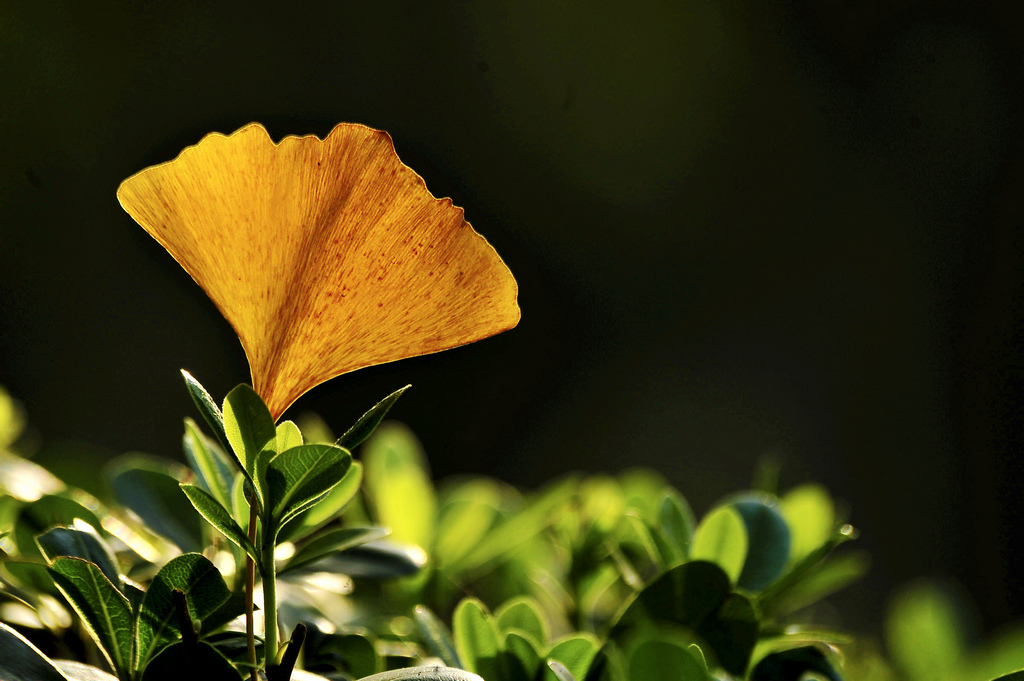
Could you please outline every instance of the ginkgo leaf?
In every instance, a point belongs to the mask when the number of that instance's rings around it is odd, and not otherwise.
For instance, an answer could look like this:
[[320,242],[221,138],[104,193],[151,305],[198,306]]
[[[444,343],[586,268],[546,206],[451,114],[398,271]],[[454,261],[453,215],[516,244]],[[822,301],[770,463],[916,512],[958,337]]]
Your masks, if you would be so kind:
[[493,247],[465,221],[462,209],[431,195],[421,177],[399,160],[388,133],[353,124],[338,124],[326,138],[290,136],[275,144],[261,125],[253,123],[228,136],[213,132],[170,162],[150,167],[124,181],[116,193],[124,209],[162,245],[207,293],[238,334],[250,364],[254,386],[276,420],[294,400],[314,386],[340,374],[373,365],[463,345],[515,327],[519,319],[516,281]]

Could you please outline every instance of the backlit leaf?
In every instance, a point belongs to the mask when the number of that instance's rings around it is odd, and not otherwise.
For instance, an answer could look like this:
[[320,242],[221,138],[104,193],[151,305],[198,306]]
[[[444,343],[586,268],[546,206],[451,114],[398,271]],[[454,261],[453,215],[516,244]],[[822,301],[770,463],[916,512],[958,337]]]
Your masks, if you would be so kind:
[[151,655],[157,651],[163,643],[173,640],[180,634],[180,623],[172,595],[173,590],[180,590],[186,595],[190,616],[194,622],[202,622],[228,600],[230,594],[223,578],[211,562],[200,554],[190,553],[176,557],[162,567],[146,591],[139,612],[137,634],[137,667],[144,668]]
[[0,622],[0,678],[12,681],[68,681],[66,676],[40,651],[22,635],[4,623]]
[[360,125],[340,124],[326,138],[288,137],[275,144],[261,125],[249,124],[229,136],[212,133],[171,162],[149,168],[124,181],[117,192],[122,206],[178,261],[210,297],[237,332],[250,363],[255,389],[265,400],[275,421],[299,395],[329,378],[359,368],[456,347],[512,328],[519,320],[516,283],[496,252],[464,219],[463,212],[447,199],[434,199],[421,178],[398,159],[389,135]]
[[696,560],[704,560],[716,563],[727,573],[734,584],[739,578],[745,562],[748,544],[746,528],[742,517],[737,510],[729,506],[721,506],[708,513],[698,526],[691,550],[691,559]]
[[58,588],[81,618],[111,666],[123,680],[128,678],[132,645],[132,630],[133,620],[131,608],[128,601],[104,575],[96,565],[77,558],[58,557],[48,569]]
[[181,484],[181,489],[198,512],[209,522],[229,539],[255,559],[259,561],[258,553],[248,538],[247,533],[240,528],[231,514],[210,495],[198,486],[187,484]]

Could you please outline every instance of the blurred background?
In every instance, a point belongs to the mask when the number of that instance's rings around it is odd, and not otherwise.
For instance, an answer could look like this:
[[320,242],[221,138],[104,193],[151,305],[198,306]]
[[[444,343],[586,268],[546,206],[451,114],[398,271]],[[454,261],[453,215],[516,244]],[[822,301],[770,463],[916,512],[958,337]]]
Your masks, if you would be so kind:
[[485,472],[528,487],[570,470],[613,471],[640,464],[662,470],[701,514],[721,496],[749,485],[758,459],[768,452],[782,461],[782,487],[817,479],[847,504],[875,563],[871,577],[837,600],[847,625],[871,632],[893,587],[921,575],[941,576],[971,593],[984,631],[1024,617],[1024,503],[1021,490],[1024,363],[1022,248],[1024,6],[1011,2],[636,0],[632,2],[497,0],[452,2],[286,3],[269,12],[241,3],[0,2],[0,381],[28,411],[38,460],[88,482],[100,458],[135,449],[180,458],[181,418],[195,413],[177,370],[187,367],[218,399],[249,374],[234,333],[184,271],[121,210],[114,193],[121,180],[148,165],[169,160],[212,130],[227,133],[255,119],[274,135],[325,134],[339,121],[358,122],[390,131],[399,154],[438,196],[449,196],[502,255],[519,281],[522,322],[513,332],[449,352],[355,372],[311,391],[287,413],[316,412],[340,432],[376,400],[408,382],[414,386],[391,413],[419,434],[437,476]]

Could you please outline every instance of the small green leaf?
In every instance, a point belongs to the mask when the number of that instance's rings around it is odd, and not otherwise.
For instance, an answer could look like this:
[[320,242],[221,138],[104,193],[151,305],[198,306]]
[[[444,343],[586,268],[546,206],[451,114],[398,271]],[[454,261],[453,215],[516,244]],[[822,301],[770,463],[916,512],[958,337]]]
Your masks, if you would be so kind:
[[788,573],[762,593],[758,603],[765,615],[778,616],[789,614],[818,601],[843,588],[864,575],[869,570],[870,560],[866,553],[856,551],[850,552],[825,559],[825,551],[830,547],[822,547],[822,551],[816,551],[806,557]]
[[12,681],[68,681],[67,677],[40,651],[19,633],[4,623],[0,622],[0,678]]
[[536,495],[521,509],[507,521],[491,529],[473,549],[454,564],[451,569],[465,575],[474,575],[495,560],[515,549],[550,526],[557,511],[572,498],[578,484],[576,479],[571,477],[553,483]]
[[374,527],[353,527],[333,530],[324,533],[299,547],[283,567],[278,570],[278,576],[319,560],[329,555],[385,537],[389,532],[388,528]]
[[523,596],[506,601],[496,612],[497,623],[499,630],[503,633],[516,629],[531,635],[536,642],[544,647],[548,645],[548,633],[546,624],[543,618],[540,604],[533,598],[529,596]]
[[196,485],[181,483],[180,488],[199,514],[228,538],[256,560],[259,561],[258,553],[245,532],[238,525],[230,513],[222,506],[208,493]]
[[215,444],[202,433],[191,419],[185,418],[185,433],[183,437],[183,448],[190,467],[195,473],[199,485],[213,496],[225,508],[230,506],[231,487],[238,469]]
[[894,663],[911,679],[951,678],[959,675],[949,673],[956,670],[964,661],[967,647],[963,632],[964,608],[954,600],[951,594],[936,584],[921,582],[900,592],[891,604],[885,624],[886,642]]
[[[343,552],[330,555],[316,562],[315,570],[344,574],[354,578],[385,580],[414,575],[427,563],[427,554],[416,545],[404,545],[383,541],[379,541],[353,547]],[[298,568],[294,571],[300,574],[312,567],[308,565],[302,568]]]
[[202,641],[192,646],[184,642],[178,642],[166,647],[153,658],[142,674],[141,681],[182,681],[182,679],[215,679],[219,681],[238,681],[242,678],[233,664],[212,646]]
[[77,558],[58,557],[48,569],[58,588],[76,611],[99,646],[110,665],[121,679],[128,679],[130,675],[130,663],[132,644],[132,612],[128,601],[103,574],[96,565]]
[[512,681],[531,681],[537,677],[543,661],[538,643],[529,635],[524,632],[513,630],[505,632],[504,639],[505,654],[504,654],[505,666]]
[[468,669],[479,674],[490,681],[502,678],[499,660],[500,647],[497,628],[494,620],[480,601],[474,598],[465,598],[458,604],[453,615],[453,631],[456,648],[460,658]]
[[669,566],[673,566],[688,559],[695,531],[696,523],[692,510],[684,497],[674,490],[669,490],[664,494],[658,508],[658,536],[665,541],[661,549],[669,554],[665,556]]
[[180,633],[178,616],[171,593],[176,589],[182,591],[187,599],[189,613],[193,621],[201,622],[215,612],[228,600],[230,593],[220,573],[211,562],[200,554],[190,553],[174,558],[160,569],[146,592],[139,611],[136,639],[137,660],[134,668],[145,668],[151,656],[165,643],[177,637]]
[[283,452],[303,444],[303,437],[297,425],[293,422],[289,420],[278,424],[276,430],[276,451]]
[[275,439],[277,433],[273,418],[263,401],[251,387],[245,384],[240,384],[230,391],[224,401],[223,414],[225,433],[232,450],[250,479],[254,481],[256,457],[270,440]]
[[733,593],[728,595],[719,609],[700,623],[695,631],[710,647],[721,666],[732,675],[742,676],[748,667],[758,635],[758,627],[757,616],[751,603],[744,595]]
[[291,518],[317,501],[342,480],[351,463],[351,456],[348,451],[333,445],[309,444],[293,448],[280,454],[269,463],[266,472],[268,507],[277,529]]
[[120,585],[119,569],[113,552],[91,526],[80,524],[81,529],[57,527],[50,530],[35,539],[47,562],[51,562],[58,557],[62,556],[78,558],[88,561],[98,566],[105,576],[112,584]]
[[738,580],[742,572],[747,553],[748,543],[746,528],[742,517],[738,511],[730,506],[722,506],[713,510],[705,517],[697,528],[691,551],[691,559],[714,562],[722,568],[734,583]]
[[750,591],[759,591],[778,578],[787,564],[790,556],[790,536],[788,526],[771,497],[738,500],[732,504],[742,517],[746,530],[748,546],[742,572],[737,582],[739,586]]
[[[584,678],[600,646],[598,641],[592,634],[574,634],[558,640],[551,648],[547,655],[550,668],[550,660],[554,660],[562,664],[571,675],[578,680]],[[550,676],[545,673],[545,677],[550,681],[563,681],[552,668]]]
[[184,552],[201,550],[203,544],[201,526],[179,488],[179,483],[189,475],[184,467],[162,459],[136,454],[130,454],[115,459],[106,469],[106,475],[114,496],[121,504],[138,515],[150,529],[173,542]]
[[[440,569],[445,570],[451,565],[455,565],[476,546],[484,538],[498,516],[497,499],[490,499],[481,494],[481,498],[474,498],[468,493],[461,498],[449,501],[441,509],[436,527],[436,537],[433,555]],[[481,489],[487,484],[483,482],[474,486]],[[474,483],[466,483],[467,488]]]
[[463,664],[459,656],[450,632],[443,622],[426,607],[422,605],[417,605],[414,611],[417,625],[421,635],[430,647],[431,651],[448,666],[462,668]]
[[362,450],[364,467],[366,496],[374,512],[376,523],[392,528],[392,536],[395,541],[414,543],[428,550],[433,546],[436,511],[435,493],[421,446],[412,433],[403,425],[392,422],[380,427]]
[[828,491],[819,484],[806,484],[793,489],[780,499],[780,509],[789,527],[791,536],[790,563],[795,563],[829,541],[834,531],[836,521],[834,505]]
[[616,633],[627,628],[651,622],[666,621],[694,630],[721,607],[730,592],[730,579],[717,564],[703,561],[692,561],[670,569],[645,588],[626,606],[615,627]]
[[677,640],[666,632],[644,641],[635,647],[630,655],[629,668],[629,681],[703,681],[711,678],[700,660],[696,660],[686,640]]
[[230,445],[225,431],[224,418],[220,409],[202,385],[187,371],[181,370],[187,388],[198,410],[211,429],[223,449],[227,450]]
[[362,463],[353,460],[343,479],[324,496],[321,501],[296,516],[285,525],[279,534],[279,541],[290,541],[301,540],[338,517],[357,494],[362,482]]
[[411,385],[407,385],[397,390],[386,397],[369,410],[350,428],[337,440],[337,445],[351,451],[366,440],[374,431],[386,415],[390,409]]

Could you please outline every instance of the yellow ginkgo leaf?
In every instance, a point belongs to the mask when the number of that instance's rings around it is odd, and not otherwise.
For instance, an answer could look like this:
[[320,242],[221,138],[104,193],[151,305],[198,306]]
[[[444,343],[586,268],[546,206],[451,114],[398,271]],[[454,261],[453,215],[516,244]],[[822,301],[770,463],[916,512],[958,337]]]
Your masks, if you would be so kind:
[[276,419],[303,393],[332,377],[364,367],[459,346],[508,330],[518,324],[517,283],[497,253],[465,220],[463,210],[431,195],[421,177],[399,160],[388,134],[356,124],[339,124],[323,141],[313,136],[287,137],[275,144],[260,124],[249,124],[229,136],[211,133],[172,161],[146,169],[124,181],[116,193],[124,209],[160,243],[202,287],[236,331],[250,363],[254,387]]

